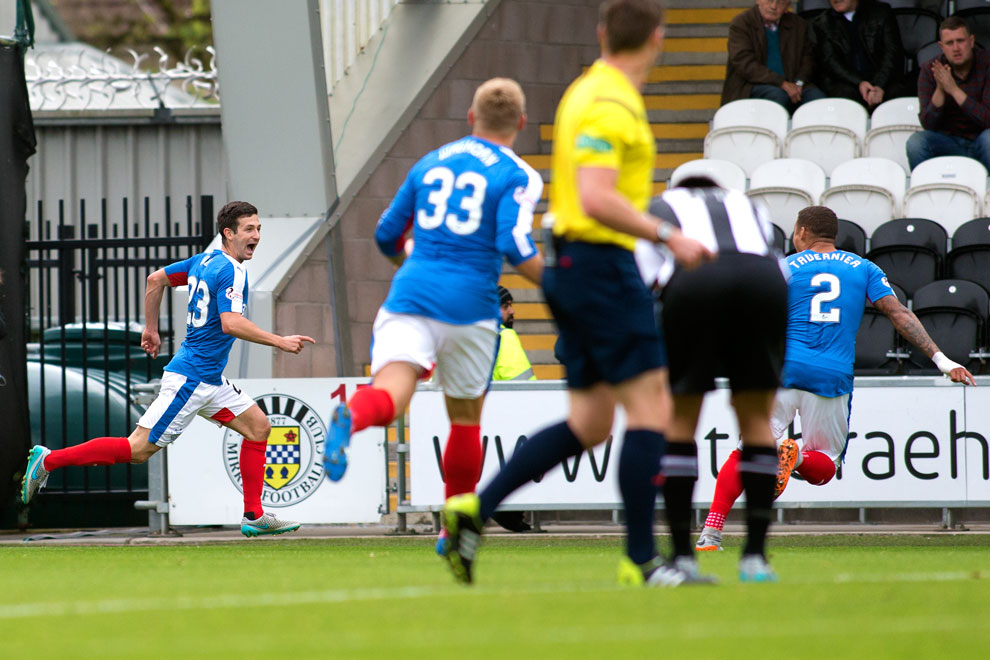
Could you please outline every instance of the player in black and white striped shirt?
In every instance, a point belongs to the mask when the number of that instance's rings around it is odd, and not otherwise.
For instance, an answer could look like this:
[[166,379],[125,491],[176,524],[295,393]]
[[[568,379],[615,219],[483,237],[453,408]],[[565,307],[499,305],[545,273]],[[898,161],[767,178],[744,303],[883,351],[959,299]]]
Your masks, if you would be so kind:
[[651,201],[650,212],[680,228],[682,232],[719,254],[717,259],[690,271],[677,267],[662,275],[662,321],[669,357],[669,372],[674,401],[674,417],[667,436],[669,442],[663,465],[665,503],[675,557],[694,555],[690,534],[692,494],[697,477],[697,452],[694,435],[704,394],[715,387],[714,377],[728,377],[744,447],[739,469],[746,496],[748,536],[740,565],[741,581],[771,581],[777,578],[765,559],[765,539],[770,520],[778,457],[770,428],[770,414],[783,363],[787,309],[787,285],[780,255],[772,245],[772,227],[766,216],[744,193],[720,188],[708,177],[691,177]]

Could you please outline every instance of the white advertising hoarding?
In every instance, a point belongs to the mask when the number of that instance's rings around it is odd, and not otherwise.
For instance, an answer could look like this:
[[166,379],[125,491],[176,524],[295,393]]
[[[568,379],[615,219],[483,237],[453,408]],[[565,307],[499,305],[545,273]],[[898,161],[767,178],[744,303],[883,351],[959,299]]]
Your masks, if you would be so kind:
[[[353,435],[348,453],[348,469],[342,481],[332,483],[323,475],[322,458],[330,416],[337,403],[352,394],[355,388],[368,382],[367,378],[338,378],[334,379],[271,379],[241,380],[234,383],[262,407],[271,424],[268,455],[279,453],[289,456],[288,462],[266,463],[262,506],[279,516],[305,523],[378,523],[384,510],[386,485],[385,431],[380,428],[369,429]],[[199,418],[167,449],[169,515],[171,523],[177,525],[233,524],[239,522],[243,511],[238,458],[241,438],[237,433]],[[292,451],[278,451],[283,444]]]
[[[990,502],[990,480],[986,434],[990,424],[990,389],[951,386],[942,379],[901,380],[895,384],[859,379],[853,398],[849,443],[845,459],[835,479],[823,486],[810,486],[795,476],[779,502],[782,506],[849,506],[916,503],[950,506]],[[527,483],[504,502],[507,508],[589,505],[594,506],[621,505],[616,476],[623,424],[620,412],[613,427],[613,440],[548,471],[539,482]],[[482,487],[510,456],[516,445],[538,430],[565,417],[568,397],[563,389],[509,390],[494,388],[487,398],[482,421],[484,460]],[[440,507],[444,499],[440,460],[449,430],[441,392],[419,391],[410,406],[411,480],[411,504],[416,507]],[[705,505],[711,501],[717,470],[738,443],[738,428],[729,404],[729,390],[719,389],[707,395],[696,434],[699,462],[699,480],[693,497],[696,504]],[[800,434],[800,420],[795,421],[795,433]]]

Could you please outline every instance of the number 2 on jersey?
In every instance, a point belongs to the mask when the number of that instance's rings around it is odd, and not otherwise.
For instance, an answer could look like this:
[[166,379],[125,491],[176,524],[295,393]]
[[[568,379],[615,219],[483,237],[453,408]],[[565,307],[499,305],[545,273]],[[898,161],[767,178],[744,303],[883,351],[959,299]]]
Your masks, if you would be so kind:
[[[482,208],[488,181],[480,174],[472,171],[465,171],[456,176],[449,168],[437,166],[427,171],[423,178],[423,184],[430,185],[439,182],[441,187],[430,192],[427,197],[428,203],[434,206],[433,213],[428,213],[424,208],[417,211],[417,221],[422,229],[434,229],[445,223],[449,230],[458,235],[466,235],[475,232],[481,224]],[[471,193],[462,197],[458,206],[468,214],[464,221],[455,213],[447,213],[449,199],[455,189],[463,190],[471,187]]]
[[195,328],[201,327],[206,324],[210,297],[209,291],[207,283],[194,277],[189,277],[188,282],[189,298],[190,302],[186,320],[187,326],[191,326]]
[[841,290],[841,284],[838,277],[829,273],[820,273],[811,278],[811,285],[815,287],[826,284],[829,288],[814,295],[811,300],[810,309],[810,321],[822,323],[839,323],[841,309],[836,307],[824,312],[822,310],[822,304],[833,301],[839,297]]

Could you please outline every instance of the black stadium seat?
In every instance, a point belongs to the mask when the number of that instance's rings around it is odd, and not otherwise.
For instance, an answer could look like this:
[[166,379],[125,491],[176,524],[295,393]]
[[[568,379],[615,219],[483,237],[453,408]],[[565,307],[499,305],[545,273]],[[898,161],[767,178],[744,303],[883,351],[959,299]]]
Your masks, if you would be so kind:
[[871,248],[867,257],[885,271],[890,281],[897,282],[905,291],[909,299],[913,299],[915,290],[940,278],[946,253],[947,235],[944,227],[930,220],[917,218],[894,219],[878,227],[871,237]]
[[[990,8],[990,0],[954,0],[953,5],[953,10],[957,13],[961,11],[973,9]],[[947,5],[949,0],[947,0],[942,4]]]
[[854,253],[860,256],[866,256],[866,236],[865,232],[859,225],[852,221],[842,219],[838,219],[838,231],[835,243],[837,248],[843,250]]
[[985,3],[978,8],[973,8],[962,10],[957,10],[955,15],[964,20],[968,26],[971,33],[975,35],[976,39],[976,43],[985,49],[990,47],[990,3]]
[[952,248],[947,257],[946,274],[949,278],[969,280],[979,284],[990,292],[990,218],[983,217],[972,220],[960,226],[952,236]]
[[806,20],[810,20],[831,6],[829,0],[801,0],[798,10],[798,14]]
[[916,95],[920,67],[917,62],[917,54],[933,42],[938,40],[938,27],[942,19],[938,14],[922,9],[903,8],[894,10],[902,41],[905,58],[904,64],[905,86],[905,95]]
[[[915,291],[913,310],[935,343],[946,356],[969,369],[974,374],[980,371],[981,359],[968,357],[971,352],[980,351],[985,345],[986,322],[990,313],[990,296],[984,288],[977,284],[966,280],[951,279],[936,281]],[[912,345],[909,349],[909,372],[914,373],[938,373],[930,359]]]
[[[868,303],[857,333],[855,352],[854,374],[864,376],[893,375],[901,372],[901,360],[897,357],[888,356],[889,351],[899,356],[903,354],[901,338],[885,315]],[[904,291],[898,285],[890,283],[901,304],[906,304],[906,297]]]

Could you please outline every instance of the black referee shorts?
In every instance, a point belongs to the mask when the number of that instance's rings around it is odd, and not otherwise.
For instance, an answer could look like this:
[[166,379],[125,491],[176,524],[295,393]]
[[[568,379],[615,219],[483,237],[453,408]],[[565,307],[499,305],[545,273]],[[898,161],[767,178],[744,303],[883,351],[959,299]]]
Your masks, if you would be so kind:
[[577,242],[561,242],[557,247],[557,266],[544,270],[543,283],[544,293],[558,326],[559,338],[554,352],[566,369],[568,386],[573,389],[583,389],[600,382],[619,384],[649,370],[665,366],[660,334],[653,311],[653,301],[640,276],[632,252],[618,246]]
[[663,324],[668,353],[671,388],[674,394],[701,394],[715,388],[715,377],[728,377],[732,391],[772,390],[778,387],[784,354],[787,313],[787,285],[776,259],[750,254],[724,253],[712,262],[690,271],[678,270],[663,291]]

